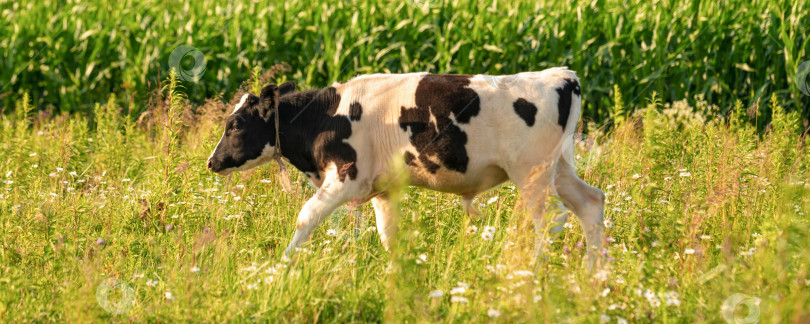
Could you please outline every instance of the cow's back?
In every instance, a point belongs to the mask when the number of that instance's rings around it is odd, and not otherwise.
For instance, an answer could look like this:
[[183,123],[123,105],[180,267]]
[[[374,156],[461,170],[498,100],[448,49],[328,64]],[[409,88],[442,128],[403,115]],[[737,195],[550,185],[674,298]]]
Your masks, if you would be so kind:
[[334,85],[341,99],[338,112],[352,117],[352,134],[347,140],[358,152],[358,168],[379,176],[388,169],[392,158],[404,157],[414,185],[455,193],[479,192],[506,180],[509,169],[529,163],[557,160],[565,138],[569,138],[579,116],[579,82],[574,72],[563,68],[554,69],[502,76],[472,75],[435,75],[424,73],[398,74],[378,74],[359,77],[342,84]]

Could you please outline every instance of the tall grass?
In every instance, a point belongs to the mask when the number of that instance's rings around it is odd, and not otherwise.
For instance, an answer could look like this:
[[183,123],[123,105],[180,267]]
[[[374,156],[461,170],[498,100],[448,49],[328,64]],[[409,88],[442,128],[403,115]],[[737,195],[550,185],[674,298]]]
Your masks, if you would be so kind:
[[207,56],[207,69],[199,83],[186,85],[188,97],[196,105],[223,92],[229,98],[257,66],[263,69],[282,62],[291,66],[288,78],[311,87],[323,86],[361,74],[384,72],[488,73],[505,74],[565,65],[575,69],[588,85],[584,89],[586,119],[600,121],[610,118],[614,85],[623,92],[631,107],[641,106],[654,90],[666,103],[686,98],[694,105],[698,96],[721,107],[724,114],[738,99],[748,108],[760,102],[765,124],[770,113],[764,95],[775,93],[787,109],[808,115],[808,97],[801,95],[793,79],[799,64],[809,59],[810,8],[806,0],[750,1],[746,0],[644,1],[601,0],[588,2],[519,0],[515,1],[431,0],[437,7],[427,10],[416,9],[405,1],[233,1],[225,2],[200,0],[181,3],[151,0],[103,1],[38,0],[25,2],[0,1],[0,77],[0,105],[9,108],[22,92],[30,92],[34,106],[65,111],[89,111],[112,92],[118,94],[123,106],[141,102],[169,72],[168,58],[173,49],[182,44],[194,45]]
[[[111,100],[94,108],[95,114],[35,116],[25,96],[20,98],[15,115],[0,116],[2,159],[0,171],[0,317],[5,321],[279,321],[284,322],[411,321],[595,322],[606,316],[615,323],[620,317],[633,322],[722,322],[723,303],[738,292],[751,298],[763,321],[802,322],[810,308],[808,265],[810,193],[806,147],[797,130],[799,115],[786,111],[776,95],[770,103],[773,121],[763,137],[756,136],[756,127],[740,102],[731,106],[730,120],[704,122],[690,106],[663,104],[656,95],[639,107],[629,102],[617,106],[642,112],[628,115],[607,134],[589,123],[589,137],[577,143],[581,178],[607,192],[608,268],[592,272],[582,264],[584,237],[574,217],[553,244],[546,260],[532,259],[533,241],[530,219],[514,208],[520,193],[509,183],[477,199],[486,216],[479,220],[466,217],[456,196],[402,186],[400,236],[393,254],[384,251],[375,232],[372,207],[362,205],[357,214],[342,209],[329,219],[291,263],[280,257],[294,230],[295,216],[313,190],[298,172],[292,173],[296,192],[283,194],[273,166],[220,178],[206,171],[203,163],[221,134],[218,121],[228,109],[218,101],[209,102],[190,117],[179,84],[172,75],[146,115],[137,121]],[[132,288],[134,298],[129,303],[120,289],[107,296],[97,292],[113,277]],[[121,314],[105,311],[99,298],[108,298]],[[195,120],[177,129],[177,117]],[[483,232],[493,230],[493,239],[485,240]],[[739,307],[737,317],[745,317],[745,308]],[[258,73],[251,84],[262,82]]]

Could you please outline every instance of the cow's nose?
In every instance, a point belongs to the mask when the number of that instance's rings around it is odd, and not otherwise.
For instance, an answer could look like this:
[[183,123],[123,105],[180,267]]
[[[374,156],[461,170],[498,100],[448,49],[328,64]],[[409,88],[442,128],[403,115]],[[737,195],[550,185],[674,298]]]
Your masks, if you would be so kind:
[[212,164],[211,160],[208,160],[207,163],[207,167],[210,171],[212,168]]

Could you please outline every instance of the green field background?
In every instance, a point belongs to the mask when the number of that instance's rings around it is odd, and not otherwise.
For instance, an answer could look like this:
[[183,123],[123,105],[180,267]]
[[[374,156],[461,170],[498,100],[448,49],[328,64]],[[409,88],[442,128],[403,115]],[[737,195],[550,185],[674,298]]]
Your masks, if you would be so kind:
[[686,99],[691,103],[704,99],[721,107],[716,113],[725,113],[737,98],[750,107],[775,92],[788,110],[799,109],[806,117],[809,97],[801,94],[794,76],[800,63],[808,60],[808,32],[810,28],[810,7],[805,0],[751,1],[747,0],[641,1],[605,0],[583,1],[517,1],[435,0],[420,9],[405,1],[352,0],[348,1],[163,1],[147,0],[97,1],[36,0],[23,2],[0,1],[0,105],[8,112],[23,91],[30,93],[36,108],[70,112],[91,111],[95,102],[104,102],[114,92],[124,106],[140,111],[146,108],[138,104],[157,88],[156,83],[168,76],[170,52],[180,45],[192,45],[204,53],[208,61],[201,82],[183,84],[190,99],[195,106],[208,98],[230,98],[255,67],[265,70],[278,63],[290,66],[283,76],[308,88],[321,87],[362,74],[410,72],[506,74],[568,65],[583,78],[586,120],[601,121],[608,117],[615,84],[629,104],[642,103],[655,90],[665,102]]
[[[0,323],[194,322],[325,323],[810,323],[810,151],[807,144],[810,98],[800,91],[799,66],[809,60],[810,1],[715,0],[711,1],[437,1],[423,9],[404,1],[198,1],[0,0],[0,209]],[[296,228],[296,216],[316,190],[298,170],[291,170],[292,190],[283,192],[275,163],[223,177],[206,170],[206,160],[224,132],[222,122],[243,90],[256,91],[270,82],[297,81],[301,89],[319,87],[374,72],[511,73],[562,65],[574,68],[582,79],[584,110],[575,139],[577,175],[606,194],[604,264],[590,269],[581,224],[573,214],[538,257],[532,220],[522,209],[521,193],[511,181],[475,198],[483,217],[467,215],[458,196],[407,186],[407,179],[398,179],[386,193],[400,202],[399,231],[391,252],[380,243],[372,206],[341,207],[330,216],[290,260],[281,257]],[[191,82],[169,77],[169,54],[181,45],[195,46],[208,60],[201,81]],[[548,215],[563,213],[551,198]]]

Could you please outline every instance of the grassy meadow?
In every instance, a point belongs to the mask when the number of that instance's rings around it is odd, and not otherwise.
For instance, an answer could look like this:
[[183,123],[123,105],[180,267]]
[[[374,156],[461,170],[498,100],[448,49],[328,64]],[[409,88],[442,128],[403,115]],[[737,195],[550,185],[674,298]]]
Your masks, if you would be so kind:
[[623,322],[721,322],[727,307],[740,319],[746,316],[746,304],[762,322],[805,322],[810,314],[808,261],[810,238],[810,183],[807,148],[802,143],[798,114],[785,112],[775,97],[768,103],[775,114],[768,132],[758,135],[745,108],[738,104],[727,119],[705,120],[686,104],[662,104],[654,96],[635,114],[614,121],[617,126],[608,132],[590,122],[577,144],[580,175],[607,193],[607,266],[590,271],[583,263],[583,236],[577,220],[572,217],[544,260],[534,260],[532,225],[516,206],[520,197],[511,183],[477,198],[485,217],[471,220],[462,210],[456,196],[402,186],[402,217],[398,248],[390,254],[383,249],[374,230],[373,209],[367,204],[355,210],[340,209],[315,232],[309,244],[288,263],[280,257],[294,230],[296,213],[314,191],[297,171],[293,174],[294,192],[283,193],[273,164],[222,178],[206,171],[203,163],[218,140],[221,120],[229,106],[212,101],[192,115],[177,82],[169,82],[145,119],[134,120],[121,113],[114,99],[96,106],[93,116],[69,115],[50,117],[34,113],[25,96],[18,103],[15,114],[1,118],[3,155],[0,237],[0,317],[5,321],[142,321],[421,322]]
[[[421,0],[399,1],[192,1],[181,3],[150,0],[100,1],[52,0],[0,1],[0,156],[0,322],[312,322],[755,323],[810,323],[810,152],[806,144],[810,97],[803,94],[796,73],[809,56],[810,3],[802,0],[533,1]],[[458,197],[398,184],[402,212],[397,246],[390,254],[380,245],[371,204],[336,210],[292,261],[281,257],[294,231],[296,214],[315,190],[299,171],[292,171],[293,192],[283,192],[274,163],[223,178],[206,171],[205,162],[222,134],[222,121],[242,93],[294,79],[301,88],[317,88],[361,74],[380,72],[513,73],[562,65],[575,69],[582,80],[583,115],[576,143],[579,176],[606,193],[606,265],[593,270],[586,267],[583,231],[572,216],[543,259],[534,258],[534,227],[520,207],[520,194],[510,182],[479,197],[475,202],[486,215],[479,219],[464,214]],[[197,83],[169,76],[171,51],[184,43],[196,47],[208,59]],[[188,72],[188,60],[178,67]]]

